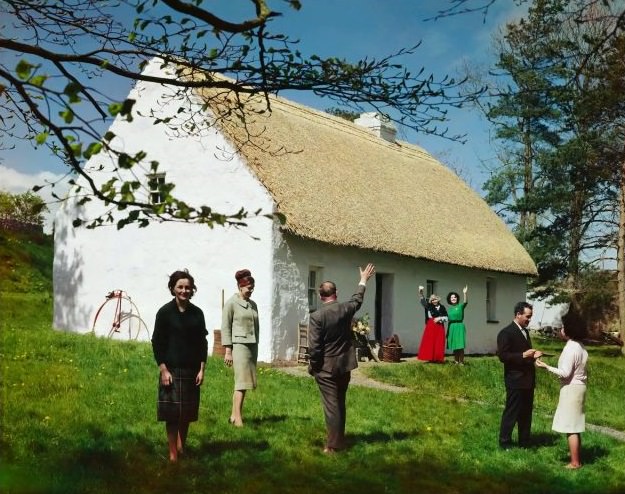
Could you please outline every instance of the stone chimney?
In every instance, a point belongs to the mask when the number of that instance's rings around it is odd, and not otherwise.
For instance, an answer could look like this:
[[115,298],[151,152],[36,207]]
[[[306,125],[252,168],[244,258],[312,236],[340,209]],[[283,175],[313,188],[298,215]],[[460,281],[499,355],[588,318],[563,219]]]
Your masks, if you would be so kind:
[[386,115],[375,112],[367,112],[362,114],[353,122],[372,131],[375,135],[384,139],[390,142],[395,142],[397,130],[395,126]]

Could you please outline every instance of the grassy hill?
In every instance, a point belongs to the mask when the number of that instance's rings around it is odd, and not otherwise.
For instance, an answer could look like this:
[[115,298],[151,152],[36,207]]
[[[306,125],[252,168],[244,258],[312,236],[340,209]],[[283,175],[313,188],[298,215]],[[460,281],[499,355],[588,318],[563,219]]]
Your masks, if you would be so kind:
[[[2,292],[0,296],[0,492],[9,494],[134,493],[267,493],[309,494],[330,490],[344,494],[393,493],[585,494],[590,493],[620,494],[625,492],[625,442],[593,429],[583,434],[583,469],[570,472],[563,467],[567,460],[566,438],[551,431],[551,421],[558,396],[558,382],[545,372],[539,372],[533,426],[534,445],[529,449],[498,450],[497,433],[505,393],[500,362],[493,356],[469,357],[467,367],[426,364],[411,359],[398,364],[374,364],[362,371],[378,380],[404,387],[404,394],[351,385],[349,389],[347,427],[349,449],[331,458],[321,454],[325,432],[318,390],[312,378],[291,376],[267,365],[259,367],[258,388],[245,399],[246,427],[238,429],[228,426],[234,376],[220,358],[208,358],[199,421],[191,425],[187,452],[178,465],[168,465],[164,425],[155,420],[158,371],[149,343],[119,341],[54,331],[51,326],[52,313],[51,292],[52,239],[2,234],[0,245],[2,260]],[[590,381],[587,399],[587,422],[625,432],[625,361],[616,347],[590,347]],[[539,341],[540,347],[556,355],[561,350],[562,342]]]
[[15,232],[0,229],[0,291],[18,293],[43,292],[51,292],[52,286],[53,240],[52,236],[43,234]]

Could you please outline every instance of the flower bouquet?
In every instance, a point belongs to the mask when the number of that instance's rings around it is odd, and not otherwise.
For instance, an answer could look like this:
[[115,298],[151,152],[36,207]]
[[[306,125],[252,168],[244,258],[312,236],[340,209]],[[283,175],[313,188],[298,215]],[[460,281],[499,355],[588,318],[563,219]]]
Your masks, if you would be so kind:
[[370,333],[371,329],[369,321],[369,314],[365,313],[361,318],[354,318],[352,321],[352,331],[354,332],[354,336],[358,341],[358,336],[368,337],[369,333]]
[[371,332],[371,328],[369,314],[365,313],[361,318],[354,318],[352,321],[352,331],[353,337],[357,345],[367,349],[369,354],[375,361],[379,362],[379,358],[370,345],[368,336]]

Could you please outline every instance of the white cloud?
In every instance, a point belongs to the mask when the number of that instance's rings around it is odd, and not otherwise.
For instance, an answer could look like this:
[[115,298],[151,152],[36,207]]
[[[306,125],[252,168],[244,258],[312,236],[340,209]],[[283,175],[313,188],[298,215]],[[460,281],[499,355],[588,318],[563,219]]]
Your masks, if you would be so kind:
[[[47,203],[49,211],[45,216],[44,229],[47,233],[51,233],[52,229],[54,215],[59,205],[58,200],[52,196],[53,191],[59,197],[65,197],[69,188],[66,175],[56,174],[47,171],[43,171],[33,174],[27,174],[0,164],[0,190],[16,194],[25,192],[31,190],[34,185],[45,186],[36,193]],[[53,188],[51,184],[55,184]]]

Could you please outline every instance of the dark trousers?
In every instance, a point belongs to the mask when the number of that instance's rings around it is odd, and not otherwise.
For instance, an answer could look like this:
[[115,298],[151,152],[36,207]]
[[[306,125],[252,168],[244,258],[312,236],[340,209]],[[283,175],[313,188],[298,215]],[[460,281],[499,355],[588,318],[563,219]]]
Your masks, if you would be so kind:
[[321,395],[321,400],[323,407],[327,432],[327,448],[341,449],[345,447],[345,443],[344,438],[345,434],[346,414],[346,394],[352,373],[348,372],[334,377],[320,373],[315,375],[315,379],[318,385]]
[[512,433],[516,423],[518,426],[518,440],[520,446],[529,446],[532,417],[534,389],[512,389],[506,388],[506,403],[502,416],[499,437],[499,443],[504,446],[512,443]]

